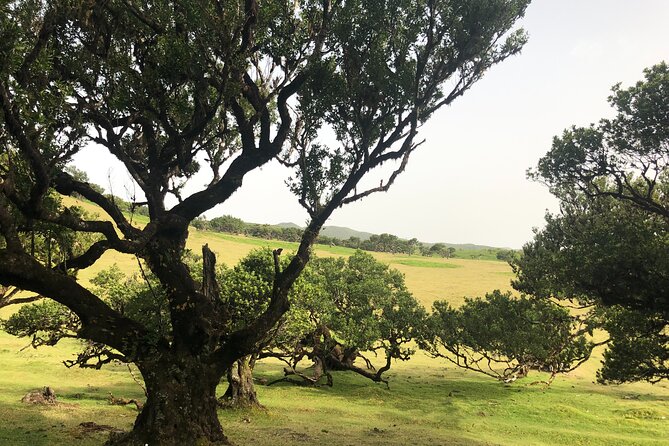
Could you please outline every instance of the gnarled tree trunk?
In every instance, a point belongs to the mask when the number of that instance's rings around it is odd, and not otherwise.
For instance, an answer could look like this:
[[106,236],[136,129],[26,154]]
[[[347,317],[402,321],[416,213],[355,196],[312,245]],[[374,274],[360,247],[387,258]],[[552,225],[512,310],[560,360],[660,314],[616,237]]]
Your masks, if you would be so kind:
[[162,361],[150,363],[145,362],[140,365],[145,381],[148,395],[146,403],[136,421],[132,431],[128,433],[111,437],[107,446],[136,446],[155,445],[166,446],[227,445],[231,444],[224,434],[217,415],[217,403],[215,391],[221,377],[219,373],[204,365],[198,363],[196,358],[189,357],[180,357],[172,361]]
[[261,408],[263,407],[258,400],[253,381],[253,368],[255,364],[255,360],[251,354],[235,361],[227,373],[228,387],[224,395],[220,398],[219,402],[222,406],[232,408],[245,408],[254,407]]
[[354,347],[350,347],[346,348],[339,343],[335,342],[333,346],[329,347],[333,342],[329,342],[328,346],[329,348],[329,352],[326,351],[322,352],[325,363],[330,370],[347,370],[354,365],[355,360],[359,357],[359,350]]

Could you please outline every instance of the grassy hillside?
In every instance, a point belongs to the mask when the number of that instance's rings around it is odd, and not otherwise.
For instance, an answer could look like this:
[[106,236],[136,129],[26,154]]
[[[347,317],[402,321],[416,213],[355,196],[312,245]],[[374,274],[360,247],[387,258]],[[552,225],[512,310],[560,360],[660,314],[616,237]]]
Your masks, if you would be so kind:
[[[505,262],[484,260],[428,258],[398,254],[371,252],[373,256],[399,270],[405,274],[407,284],[416,297],[428,308],[435,299],[447,299],[455,304],[460,303],[465,296],[479,296],[496,288],[504,290],[510,289],[509,281],[513,277],[510,268]],[[201,231],[191,226],[187,247],[195,252],[200,252],[202,245],[207,244],[217,255],[218,261],[232,266],[252,249],[268,246],[274,249],[280,247],[289,252],[297,249],[298,243],[275,240],[268,240],[208,231]],[[126,271],[137,271],[137,261],[134,257],[109,251],[102,258],[95,269],[82,271],[80,278],[89,279],[99,270],[116,263]],[[355,251],[349,248],[326,245],[315,245],[314,252],[319,256],[350,256]],[[80,206],[89,212],[99,214],[100,210],[93,204],[65,198],[66,203]],[[140,215],[135,215],[132,222],[138,226],[142,226],[148,222],[147,218]]]
[[[220,416],[227,433],[236,444],[265,446],[310,444],[351,445],[519,445],[669,445],[669,384],[647,385],[600,386],[593,383],[601,352],[596,357],[568,377],[561,377],[548,389],[532,384],[542,376],[535,374],[508,387],[490,379],[449,367],[445,362],[419,354],[411,360],[394,364],[389,374],[390,389],[359,377],[335,372],[335,387],[306,388],[287,385],[258,386],[259,398],[266,407],[266,411],[221,411]],[[101,445],[107,434],[86,432],[78,424],[89,421],[129,430],[136,415],[134,407],[111,406],[108,402],[109,393],[126,398],[144,398],[141,389],[133,380],[125,366],[113,365],[100,371],[64,368],[62,360],[71,356],[77,347],[76,340],[39,350],[22,349],[28,341],[0,333],[0,441],[0,445]],[[375,253],[377,258],[404,272],[410,289],[426,305],[441,297],[457,304],[466,296],[480,295],[494,288],[508,289],[511,272],[504,262],[460,259],[434,259]],[[254,247],[266,246],[294,249],[295,244],[203,232],[192,230],[187,246],[196,251],[206,242],[225,263],[232,264]],[[49,385],[58,393],[61,404],[55,407],[26,406],[19,401],[28,390]],[[128,271],[136,269],[136,260],[128,256],[108,254],[102,259],[101,268],[116,262]],[[281,365],[270,361],[258,364],[256,376],[271,379],[281,376]],[[348,255],[353,252],[345,248],[317,246],[316,253],[321,256]],[[89,278],[93,271],[81,275]]]

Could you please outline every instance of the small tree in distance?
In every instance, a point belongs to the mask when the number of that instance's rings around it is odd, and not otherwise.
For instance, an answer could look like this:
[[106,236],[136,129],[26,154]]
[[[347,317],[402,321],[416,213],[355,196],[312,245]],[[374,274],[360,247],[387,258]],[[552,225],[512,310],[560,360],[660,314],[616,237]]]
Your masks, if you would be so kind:
[[[306,265],[320,229],[337,208],[390,188],[419,144],[418,129],[434,112],[462,95],[493,65],[520,51],[527,37],[512,28],[530,0],[440,0],[262,1],[184,2],[150,1],[139,4],[113,1],[20,1],[3,4],[0,19],[0,148],[0,284],[31,291],[68,307],[81,322],[75,336],[116,350],[137,365],[146,383],[148,398],[130,433],[113,440],[117,444],[187,445],[200,443],[229,444],[217,416],[216,386],[235,361],[249,354],[289,308],[288,293]],[[276,251],[274,275],[267,308],[247,326],[236,329],[216,281],[214,254],[204,249],[201,287],[183,258],[189,223],[204,212],[224,202],[240,188],[247,174],[273,160],[279,160],[294,171],[289,186],[310,216],[295,256],[283,267]],[[168,337],[118,311],[75,279],[74,271],[93,266],[109,250],[139,257],[166,290],[172,336]],[[143,229],[133,226],[112,199],[64,171],[64,167],[85,144],[113,154],[125,167],[144,196],[150,219]],[[36,223],[47,223],[78,232],[97,234],[101,238],[54,266],[43,262],[27,249],[25,233]],[[78,194],[102,207],[109,220],[82,217],[68,207],[45,207],[45,201],[54,191],[63,195]],[[211,172],[209,185],[187,197],[182,185],[204,167]],[[378,187],[363,189],[361,180],[383,165],[394,167]],[[333,133],[335,143],[318,139],[321,133]],[[169,207],[167,197],[175,197],[178,203]]]

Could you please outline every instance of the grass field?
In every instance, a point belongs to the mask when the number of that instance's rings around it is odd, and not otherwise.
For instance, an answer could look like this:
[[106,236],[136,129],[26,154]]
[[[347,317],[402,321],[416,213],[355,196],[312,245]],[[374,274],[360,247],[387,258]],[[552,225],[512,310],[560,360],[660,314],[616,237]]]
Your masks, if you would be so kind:
[[[238,444],[268,445],[319,444],[341,446],[388,445],[669,445],[669,384],[639,384],[616,386],[602,386],[593,383],[601,351],[592,360],[568,376],[559,377],[550,388],[531,384],[542,377],[536,373],[507,387],[491,379],[450,367],[444,362],[419,354],[408,362],[395,363],[389,373],[390,387],[375,384],[358,376],[335,372],[335,387],[306,388],[287,385],[258,386],[259,397],[267,410],[220,411],[221,421],[231,439]],[[108,434],[85,432],[78,424],[89,421],[129,430],[137,413],[133,406],[113,406],[108,403],[108,394],[128,398],[143,398],[141,388],[135,383],[125,366],[113,365],[101,371],[65,368],[61,361],[72,355],[76,347],[75,340],[39,350],[22,349],[28,342],[0,332],[0,445],[100,445]],[[457,259],[434,259],[375,253],[376,257],[405,273],[408,286],[420,301],[428,305],[436,299],[447,299],[457,305],[466,296],[477,296],[496,288],[509,289],[510,269],[505,263],[496,261]],[[231,265],[256,246],[267,246],[295,249],[295,244],[192,231],[188,246],[196,251],[206,242],[218,255],[220,261]],[[60,405],[53,407],[29,406],[19,402],[28,390],[50,385],[58,394]],[[136,269],[136,260],[131,257],[107,254],[100,263],[102,267],[117,263],[126,270]],[[272,379],[281,376],[281,365],[263,361],[257,367],[255,376]],[[348,255],[353,252],[345,248],[316,246],[317,255]],[[81,278],[90,278],[93,272],[86,272]]]
[[[227,433],[239,445],[325,444],[334,445],[519,445],[669,445],[669,390],[666,385],[652,387],[648,385],[603,386],[595,385],[582,369],[578,375],[560,378],[548,389],[531,383],[537,375],[511,386],[448,367],[442,362],[419,355],[409,362],[396,364],[389,374],[390,388],[347,374],[335,372],[335,387],[306,388],[287,385],[258,386],[258,394],[267,410],[220,411],[220,416]],[[105,440],[106,433],[85,433],[78,424],[89,421],[129,429],[136,414],[135,408],[109,405],[107,399],[110,392],[116,396],[142,398],[141,390],[123,366],[112,366],[100,371],[64,368],[60,361],[72,353],[75,346],[71,343],[38,351],[20,349],[26,342],[2,334],[0,338],[0,359],[3,365],[0,377],[0,445],[57,445],[66,444],[99,445]],[[54,386],[62,405],[55,407],[26,406],[18,401],[28,390],[46,385]],[[278,364],[260,363],[255,376],[271,379],[279,377],[281,368]]]

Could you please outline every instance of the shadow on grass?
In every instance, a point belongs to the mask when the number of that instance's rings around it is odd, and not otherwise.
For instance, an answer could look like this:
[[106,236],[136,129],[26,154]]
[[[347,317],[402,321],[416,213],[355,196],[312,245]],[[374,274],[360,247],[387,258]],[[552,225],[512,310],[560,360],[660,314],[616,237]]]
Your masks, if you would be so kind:
[[109,429],[86,429],[80,425],[77,415],[70,419],[69,415],[76,411],[76,406],[69,404],[60,404],[52,406],[32,405],[20,403],[16,404],[0,404],[0,416],[4,417],[0,425],[0,444],[10,446],[41,446],[64,445],[72,444],[90,446],[103,444],[109,436]]
[[28,404],[21,402],[22,397],[31,389],[40,388],[34,377],[14,382],[8,379],[0,379],[0,445],[23,446],[80,445],[86,446],[101,445],[107,440],[111,429],[128,429],[138,413],[131,408],[109,405],[109,392],[121,395],[132,390],[131,384],[122,383],[108,386],[92,386],[81,380],[55,379],[53,372],[50,377],[39,381],[53,386],[56,392],[57,404]]
[[[358,375],[345,372],[333,372],[334,386],[306,387],[285,383],[257,387],[260,400],[268,409],[266,413],[254,411],[222,411],[221,416],[225,423],[234,426],[241,421],[253,426],[249,431],[262,432],[262,437],[276,437],[273,441],[258,444],[296,444],[307,442],[314,444],[351,445],[390,445],[419,444],[442,445],[487,445],[491,443],[478,440],[476,424],[485,417],[492,415],[493,405],[503,405],[514,391],[493,380],[454,379],[434,370],[417,370],[415,375],[403,372],[389,374],[390,386],[374,383]],[[261,366],[256,372],[257,377],[272,380],[280,377],[280,373],[273,367]],[[242,434],[239,440],[247,440]]]
[[599,384],[593,383],[583,387],[587,391],[593,394],[602,395],[614,398],[618,400],[629,401],[653,402],[669,404],[669,385],[656,384],[658,392],[651,392],[647,386],[640,387],[639,383],[623,384]]
[[0,425],[0,444],[6,445],[47,446],[55,443],[52,435],[50,435],[50,429],[61,426],[50,426],[48,421],[41,413],[39,408],[26,406],[25,408],[19,408],[15,405],[8,405],[0,404],[0,415],[3,419]]

